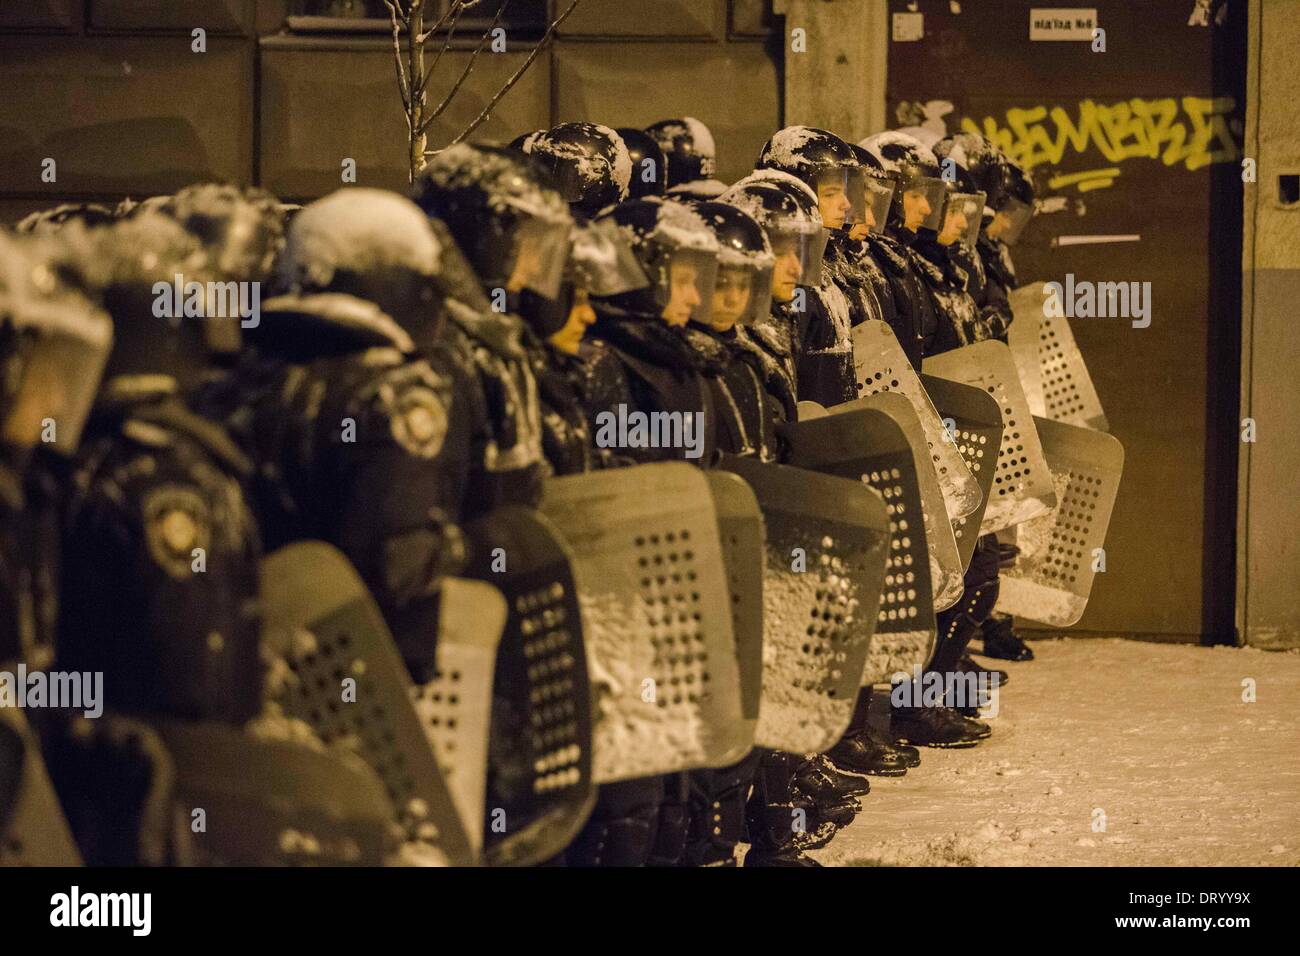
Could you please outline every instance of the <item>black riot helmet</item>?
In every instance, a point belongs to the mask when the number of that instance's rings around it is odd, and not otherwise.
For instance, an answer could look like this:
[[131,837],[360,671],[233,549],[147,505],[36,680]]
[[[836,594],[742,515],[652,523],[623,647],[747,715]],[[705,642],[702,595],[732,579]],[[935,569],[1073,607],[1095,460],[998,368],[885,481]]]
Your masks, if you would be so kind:
[[102,204],[94,203],[65,203],[53,208],[34,212],[25,217],[15,225],[15,231],[22,234],[44,234],[56,231],[65,224],[71,222],[78,222],[86,226],[110,225],[115,219],[115,212]]
[[1006,167],[1006,184],[1002,201],[996,210],[993,221],[985,228],[990,237],[1014,245],[1035,212],[1035,189],[1031,175],[1019,164],[1003,154]]
[[602,125],[582,122],[573,122],[558,125],[535,136],[528,153],[549,171],[563,197],[581,214],[593,217],[605,208],[628,198],[632,167],[626,144],[615,130]]
[[664,153],[657,141],[643,130],[620,127],[616,131],[622,138],[627,148],[631,162],[631,176],[629,186],[629,197],[634,199],[649,196],[664,196],[668,184],[667,161]]
[[520,314],[542,335],[551,334],[567,315],[570,292],[564,281],[574,222],[568,207],[546,170],[529,155],[497,147],[458,144],[436,155],[417,177],[411,196],[430,218],[441,221],[480,279],[485,293],[498,306]]
[[66,457],[76,451],[81,432],[93,404],[112,341],[112,321],[97,305],[59,279],[55,238],[8,237],[0,231],[0,449],[11,462],[21,460],[38,442]]
[[520,135],[514,139],[508,144],[509,148],[517,150],[526,154],[530,152],[532,143],[544,130],[534,130]]
[[667,187],[673,187],[698,180],[710,179],[716,175],[716,148],[714,138],[708,127],[696,118],[690,116],[662,120],[648,126],[644,131],[656,141],[666,157],[668,168]]
[[717,268],[718,243],[712,231],[700,216],[688,207],[673,201],[648,198],[622,203],[602,215],[599,220],[612,222],[627,240],[649,283],[647,287],[609,296],[593,296],[632,313],[657,316],[673,326],[684,326],[689,320],[708,325]]
[[98,302],[112,318],[114,340],[105,376],[167,376],[185,391],[212,373],[214,357],[238,348],[241,326],[250,327],[260,322],[261,289],[255,285],[221,281],[201,243],[170,216],[155,207],[103,227],[91,229],[67,225],[59,232],[56,268],[61,277]]
[[809,126],[791,126],[778,131],[762,148],[756,165],[760,169],[776,169],[796,177],[810,187],[817,196],[824,222],[832,230],[847,228],[863,219],[862,197],[864,171],[848,143],[829,131]]
[[818,286],[821,280],[821,263],[828,235],[822,221],[817,203],[806,186],[797,180],[783,182],[769,170],[740,181],[727,190],[719,200],[745,212],[762,226],[774,256],[773,297],[784,302],[793,297],[795,285]]
[[208,254],[210,267],[227,280],[257,282],[268,280],[272,274],[276,259],[284,245],[284,219],[279,201],[265,190],[218,183],[198,183],[184,188],[173,196],[166,198],[156,207],[171,216],[200,241]]
[[[274,312],[298,312],[289,300],[313,299],[314,309],[299,310],[331,316],[338,329],[349,323],[396,326],[424,340],[436,334],[442,320],[444,244],[438,240],[427,216],[410,201],[396,192],[351,186],[306,205],[292,220],[277,270],[276,289],[284,295],[274,302]],[[292,352],[300,348],[297,342],[282,337],[303,335],[302,324],[276,328],[281,324],[269,319],[249,335],[279,352]],[[328,337],[338,331],[322,322],[319,342],[307,343],[318,352],[329,349]]]
[[852,225],[851,231],[855,238],[861,238],[868,234],[882,233],[886,227],[897,183],[896,177],[885,169],[878,159],[859,144],[848,143],[864,173],[861,179],[861,192],[851,197],[855,207],[863,211],[858,221]]
[[716,330],[724,331],[735,325],[751,325],[768,315],[771,305],[772,277],[775,259],[765,231],[757,220],[737,206],[717,201],[706,201],[692,205],[693,209],[713,231],[719,245],[718,266],[711,311],[711,323]]
[[860,144],[879,161],[885,170],[898,178],[889,224],[908,233],[934,237],[940,228],[947,189],[939,163],[931,150],[914,137],[898,131],[888,131],[863,139]]

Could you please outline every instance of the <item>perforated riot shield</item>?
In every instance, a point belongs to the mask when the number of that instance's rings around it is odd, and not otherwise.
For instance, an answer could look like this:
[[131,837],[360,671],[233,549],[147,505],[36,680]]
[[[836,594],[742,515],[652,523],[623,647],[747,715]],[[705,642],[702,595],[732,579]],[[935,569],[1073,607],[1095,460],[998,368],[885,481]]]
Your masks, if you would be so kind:
[[981,505],[972,514],[952,521],[952,528],[963,570],[969,567],[992,488],[1003,426],[997,401],[988,393],[978,388],[923,373],[920,378],[941,416],[947,433],[976,479],[981,493]]
[[359,755],[379,776],[391,800],[404,837],[404,856],[468,866],[478,861],[435,752],[421,725],[412,701],[412,681],[375,602],[346,558],[332,546],[315,541],[291,544],[263,559],[262,588],[267,649],[277,661],[269,689],[270,702],[286,719],[303,721],[329,747]]
[[799,753],[828,749],[841,737],[851,718],[876,623],[889,543],[889,521],[882,495],[858,481],[808,470],[724,455],[719,466],[740,475],[753,489],[765,519],[767,558],[763,584],[764,614],[762,698],[755,740],[762,747]]
[[732,621],[741,686],[742,715],[751,736],[758,721],[763,680],[764,612],[763,608],[766,534],[763,513],[753,490],[739,475],[724,471],[712,470],[706,472],[717,513],[723,557],[726,564]]
[[998,401],[1003,423],[1003,430],[990,497],[980,528],[981,534],[994,532],[1048,513],[1055,503],[1051,480],[1036,429],[1008,347],[999,341],[987,340],[934,356],[926,361],[927,373],[983,389]]
[[0,705],[0,800],[5,805],[0,805],[0,866],[80,866],[82,859],[45,766],[38,739],[20,708]]
[[262,866],[307,865],[316,866],[383,865],[399,842],[391,803],[377,774],[358,756],[333,749],[320,751],[296,741],[255,738],[248,730],[220,724],[161,721],[156,726],[176,771],[172,801],[176,830],[183,835],[178,862],[195,865]]
[[743,715],[739,672],[729,604],[727,574],[709,482],[702,471],[684,463],[668,462],[548,479],[540,510],[556,527],[573,552],[594,701],[593,771],[597,784],[736,762],[753,746]]
[[[491,730],[487,772],[485,855],[492,865],[529,865],[555,856],[571,841],[589,815],[596,793],[592,772],[592,716],[587,657],[571,551],[547,518],[532,509],[512,505],[495,510],[467,527],[472,556],[469,573],[496,586],[504,596],[505,632],[497,651],[491,695]],[[480,612],[473,600],[465,601],[463,619],[467,627]]]
[[1021,551],[1014,568],[1002,572],[997,610],[1062,628],[1077,623],[1084,612],[1096,572],[1104,568],[1104,543],[1123,468],[1124,450],[1118,440],[1106,433],[1038,418],[1036,422],[1055,488],[1057,506],[1049,513],[1020,525],[1017,543]]
[[431,679],[411,686],[411,697],[420,725],[434,750],[474,852],[483,850],[484,810],[489,771],[489,729],[493,711],[494,674],[507,617],[506,600],[493,584],[447,577],[441,583],[435,673]]
[[[891,391],[882,391],[865,398],[835,406],[831,414],[842,414],[870,408],[884,412],[899,425],[914,451],[917,462],[917,478],[921,494],[922,513],[930,563],[931,581],[935,610],[940,611],[950,607],[960,599],[964,587],[963,576],[964,571],[949,515],[946,511],[934,469],[925,467],[930,451],[920,420],[913,405],[901,394]],[[956,454],[945,428],[941,440]]]
[[936,626],[928,547],[924,527],[921,489],[918,476],[928,465],[928,456],[909,441],[901,426],[886,412],[870,407],[786,426],[782,429],[791,449],[792,465],[856,480],[881,493],[889,519],[889,551],[875,629],[863,675],[863,686],[888,680],[896,671],[909,671],[927,661],[934,649]]
[[1039,417],[1046,417],[1046,404],[1043,391],[1042,371],[1038,357],[1039,332],[1043,316],[1043,303],[1042,290],[1045,284],[1040,282],[1018,288],[1010,293],[1009,301],[1013,314],[1013,320],[1008,330],[1007,340],[1028,406],[1032,414]]
[[891,328],[884,321],[873,320],[862,323],[853,329],[853,348],[858,398],[865,398],[883,391],[897,392],[906,397],[916,411],[930,455],[947,514],[950,520],[971,514],[980,504],[979,486],[954,447],[947,440],[938,414]]
[[[1047,298],[1043,291],[1045,283],[1036,283],[1014,291],[1012,301],[1015,318],[1011,326],[1012,334],[1022,340],[1028,331],[1036,331],[1036,359],[1043,397],[1043,411],[1031,408],[1035,415],[1070,424],[1108,432],[1108,423],[1094,384],[1066,316],[1047,313],[1043,306]],[[1031,323],[1017,333],[1016,326],[1023,312],[1032,314],[1036,308],[1038,321],[1034,330]]]

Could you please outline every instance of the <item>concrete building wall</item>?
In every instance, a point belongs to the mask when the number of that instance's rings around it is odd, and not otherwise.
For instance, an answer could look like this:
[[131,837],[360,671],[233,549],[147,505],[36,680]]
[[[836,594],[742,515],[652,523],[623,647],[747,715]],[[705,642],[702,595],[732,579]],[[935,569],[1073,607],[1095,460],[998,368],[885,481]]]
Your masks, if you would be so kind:
[[1300,647],[1300,444],[1291,430],[1300,414],[1300,326],[1296,318],[1300,303],[1300,148],[1300,71],[1296,71],[1296,55],[1300,48],[1300,8],[1290,0],[1253,0],[1250,6],[1248,100],[1245,156],[1256,160],[1256,181],[1245,185],[1243,269],[1242,417],[1255,420],[1256,441],[1242,443],[1238,495],[1238,628],[1246,643],[1273,648]]

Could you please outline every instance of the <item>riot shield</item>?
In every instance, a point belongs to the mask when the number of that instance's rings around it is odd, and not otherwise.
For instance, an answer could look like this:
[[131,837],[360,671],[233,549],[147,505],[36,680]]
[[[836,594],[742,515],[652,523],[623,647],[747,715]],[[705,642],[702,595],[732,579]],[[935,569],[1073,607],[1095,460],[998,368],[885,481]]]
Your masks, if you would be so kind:
[[39,740],[28,723],[22,709],[11,706],[0,706],[0,800],[8,806],[0,806],[0,866],[80,866],[82,859],[43,761]]
[[540,510],[554,525],[573,551],[593,695],[593,771],[597,784],[733,763],[753,746],[742,710],[740,680],[718,521],[708,480],[702,471],[686,463],[667,462],[547,479]]
[[1013,314],[1013,320],[1008,330],[1007,340],[1028,406],[1032,414],[1039,417],[1046,417],[1046,404],[1043,390],[1042,371],[1038,356],[1040,326],[1042,322],[1043,304],[1042,289],[1045,283],[1036,283],[1013,290],[1008,297]]
[[731,609],[741,687],[742,714],[752,736],[758,720],[763,683],[764,589],[766,532],[763,514],[753,489],[739,476],[726,471],[706,471],[717,513],[723,557],[726,564]]
[[1044,412],[1033,410],[1034,414],[1057,421],[1101,431],[1108,431],[1108,423],[1094,384],[1066,317],[1062,315],[1047,315],[1043,307],[1046,297],[1043,291],[1044,283],[1038,283],[1015,290],[1012,310],[1017,309],[1011,329],[1015,330],[1021,312],[1032,313],[1036,301],[1038,321],[1036,344],[1036,357],[1042,388]]
[[1038,436],[1008,346],[995,340],[987,340],[934,356],[926,361],[926,373],[983,389],[997,400],[1002,414],[1003,428],[991,493],[980,528],[981,534],[994,532],[1048,513],[1055,503],[1051,480]]
[[924,525],[919,473],[928,469],[929,458],[909,441],[901,426],[886,412],[873,407],[784,426],[783,433],[790,445],[792,465],[856,480],[881,493],[889,519],[890,538],[883,593],[877,613],[876,625],[862,681],[864,686],[886,681],[897,671],[908,671],[925,663],[933,651],[936,638],[936,623],[926,534],[917,534],[918,522]]
[[852,330],[855,370],[859,400],[886,390],[901,393],[915,409],[929,452],[948,518],[952,520],[971,514],[980,504],[979,486],[952,443],[946,440],[946,434],[936,410],[890,327],[883,321],[870,319]]
[[434,749],[422,728],[412,701],[412,681],[375,602],[347,559],[331,545],[311,540],[283,547],[263,560],[262,579],[266,646],[274,661],[269,690],[270,704],[289,720],[301,720],[332,749],[352,752],[364,759],[384,783],[404,833],[403,854],[458,865],[472,865],[478,861]]
[[431,680],[411,685],[411,699],[420,724],[435,753],[474,852],[483,850],[485,796],[487,789],[490,720],[493,712],[494,673],[507,616],[505,597],[489,583],[445,577],[441,583],[435,672]]
[[[587,658],[571,552],[557,530],[537,511],[515,505],[495,510],[467,527],[472,556],[468,573],[501,589],[505,630],[495,657],[495,677],[490,690],[491,726],[487,759],[485,858],[491,865],[529,865],[552,857],[565,848],[588,817],[596,795],[592,772],[592,718]],[[463,627],[474,626],[482,607],[471,599],[464,603]]]
[[1036,423],[1054,485],[1057,503],[1051,512],[1020,525],[1017,541],[1020,552],[1014,567],[1002,572],[997,610],[1057,627],[1074,625],[1083,614],[1096,572],[1104,568],[1104,543],[1123,468],[1124,452],[1119,440],[1102,432],[1038,418]]
[[829,413],[825,406],[813,401],[805,400],[797,402],[796,414],[799,421],[811,420],[817,418],[826,416]]
[[725,455],[718,466],[738,474],[752,487],[765,517],[767,558],[763,583],[764,613],[762,697],[755,740],[760,747],[799,753],[817,752],[829,748],[841,737],[851,718],[876,623],[889,543],[889,521],[882,496],[853,476],[853,480],[793,467]]
[[988,393],[978,388],[923,373],[920,378],[941,416],[947,433],[976,479],[981,493],[981,505],[971,514],[952,522],[953,534],[957,544],[961,568],[968,569],[979,534],[979,529],[991,493],[1003,426],[997,401]]
[[[942,611],[958,601],[964,589],[963,578],[964,571],[949,515],[946,511],[935,471],[925,466],[930,448],[914,406],[902,395],[891,391],[883,391],[853,402],[841,404],[832,409],[832,414],[844,414],[868,408],[876,409],[890,416],[903,431],[914,451],[917,462],[917,477],[921,493],[922,513],[931,571],[931,584],[935,610]],[[956,453],[945,427],[940,438]]]
[[156,727],[176,770],[172,800],[179,833],[183,834],[178,862],[205,866],[382,865],[398,843],[392,805],[377,774],[358,756],[332,749],[323,752],[295,741],[257,738],[246,729],[219,724],[160,721]]

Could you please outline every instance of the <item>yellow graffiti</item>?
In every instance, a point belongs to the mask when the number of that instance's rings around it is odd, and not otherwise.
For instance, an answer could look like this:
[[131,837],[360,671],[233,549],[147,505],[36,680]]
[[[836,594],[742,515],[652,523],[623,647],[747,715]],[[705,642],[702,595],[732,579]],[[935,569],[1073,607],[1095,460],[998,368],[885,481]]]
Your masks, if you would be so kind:
[[[1237,161],[1240,154],[1227,122],[1235,103],[1231,97],[1208,98],[1185,96],[1178,100],[1134,98],[1109,105],[1088,99],[1080,101],[1074,118],[1064,106],[1007,109],[1004,122],[987,115],[980,124],[969,118],[962,118],[963,129],[983,134],[1025,167],[1059,164],[1069,151],[1081,155],[1095,149],[1112,165],[1134,158],[1159,159],[1166,167],[1181,164],[1188,170],[1196,170],[1213,163]],[[1107,169],[1079,175],[1079,191],[1109,186],[1119,169]]]
[[1113,184],[1114,179],[1119,176],[1121,171],[1118,167],[1109,167],[1102,169],[1091,170],[1075,173],[1058,175],[1049,179],[1048,184],[1049,189],[1055,190],[1064,187],[1077,184],[1080,192],[1085,192],[1101,188],[1106,188]]

